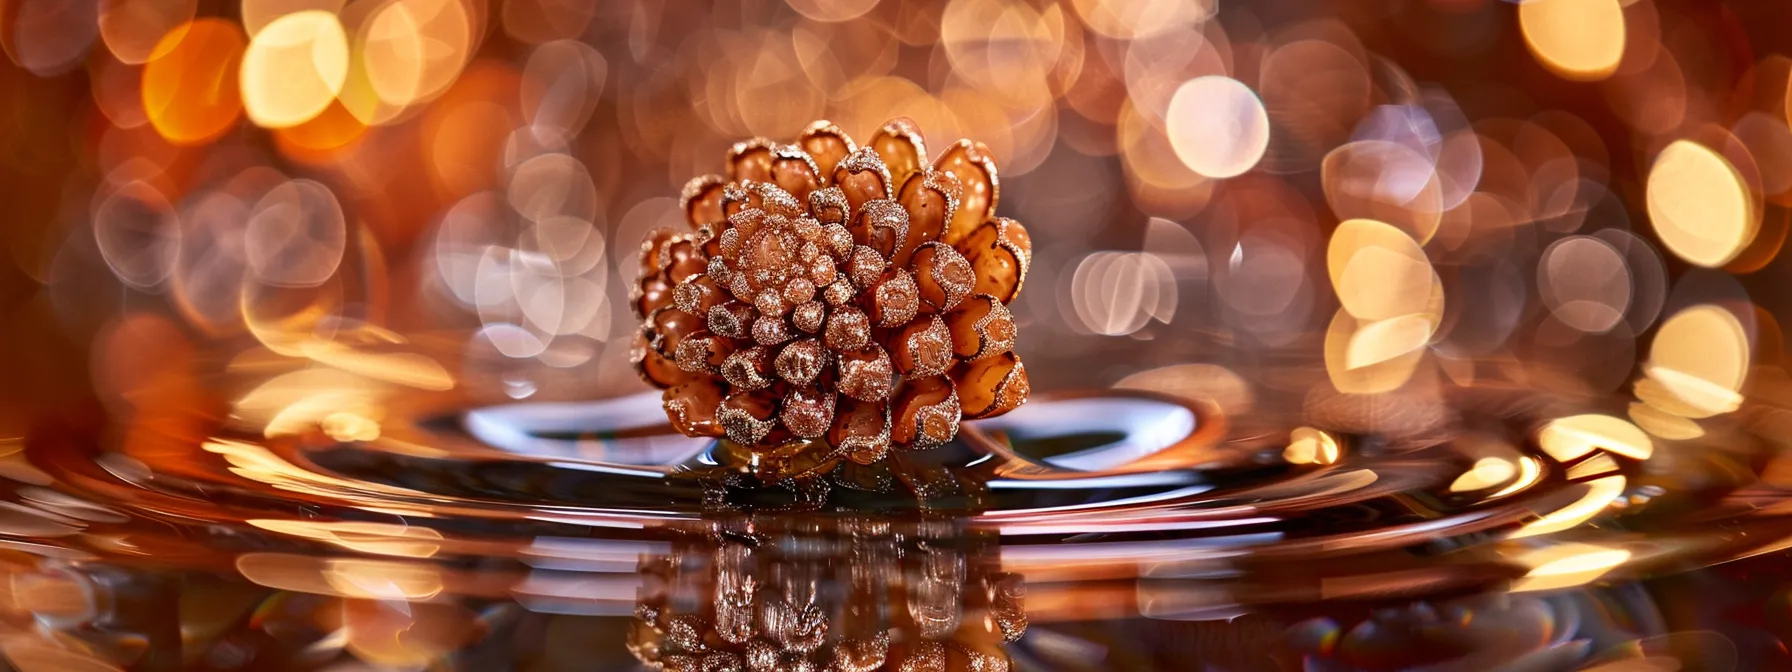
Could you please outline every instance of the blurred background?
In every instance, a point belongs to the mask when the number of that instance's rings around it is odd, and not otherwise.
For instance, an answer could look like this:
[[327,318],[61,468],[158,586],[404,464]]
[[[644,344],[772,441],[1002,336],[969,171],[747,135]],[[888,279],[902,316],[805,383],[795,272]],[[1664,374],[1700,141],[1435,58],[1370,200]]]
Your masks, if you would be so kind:
[[[320,364],[401,388],[450,388],[474,398],[585,398],[643,389],[625,363],[633,325],[624,300],[642,234],[679,223],[678,188],[692,176],[717,172],[731,143],[758,135],[787,142],[812,119],[831,119],[862,140],[887,118],[910,116],[938,147],[963,136],[988,144],[1001,169],[1001,211],[1032,229],[1037,263],[1016,309],[1036,388],[1103,387],[1152,368],[1185,365],[1139,385],[1189,384],[1242,401],[1248,380],[1303,396],[1320,387],[1357,395],[1494,381],[1579,396],[1645,398],[1632,422],[1673,434],[1697,431],[1689,421],[1735,407],[1747,379],[1779,374],[1784,241],[1792,165],[1782,4],[1646,0],[1239,2],[1148,0],[804,0],[727,3],[542,0],[6,0],[0,19],[0,137],[6,259],[0,265],[0,436],[21,436],[33,413],[98,400],[111,415],[169,403],[203,415],[224,402],[200,382],[229,369]],[[406,343],[420,358],[353,358]]]
[[1792,138],[1780,4],[1601,0],[1222,3],[1161,0],[810,0],[710,3],[549,0],[7,0],[0,21],[6,263],[0,266],[0,378],[7,381],[1,434],[19,436],[33,412],[98,398],[112,414],[159,402],[206,409],[193,382],[234,367],[300,365],[409,341],[429,353],[425,360],[357,360],[385,383],[495,398],[607,396],[642,388],[625,364],[632,323],[624,299],[642,234],[679,223],[676,196],[685,179],[718,170],[731,143],[757,136],[788,140],[810,120],[828,118],[862,139],[889,117],[910,116],[938,146],[964,136],[987,143],[1001,168],[1001,211],[1032,229],[1037,263],[1016,311],[1026,334],[1020,348],[1040,389],[1107,386],[1146,369],[1178,364],[1181,384],[1242,392],[1241,378],[1299,393],[1328,386],[1353,395],[1490,380],[1578,395],[1628,394],[1649,361],[1680,374],[1642,381],[1667,393],[1631,421],[1685,434],[1690,420],[1732,408],[1752,370],[1777,364],[1786,193],[1792,189]]
[[[1598,515],[1691,491],[1668,511],[1778,512],[1791,475],[1792,387],[1781,324],[1792,310],[1792,262],[1779,257],[1792,220],[1792,4],[1741,0],[744,0],[0,0],[0,472],[9,496],[0,515],[0,558],[28,568],[0,612],[50,624],[66,589],[174,600],[167,584],[68,575],[56,537],[94,552],[202,562],[207,544],[271,538],[396,557],[496,558],[532,542],[408,524],[428,510],[392,503],[413,493],[304,470],[221,436],[352,442],[390,438],[415,405],[607,398],[648,390],[627,362],[636,325],[627,304],[641,238],[656,228],[684,226],[677,196],[690,177],[719,172],[731,144],[759,136],[786,143],[814,119],[830,119],[862,142],[890,117],[913,118],[934,148],[965,136],[986,144],[1000,169],[1000,213],[1029,227],[1035,258],[1014,310],[1034,391],[1135,388],[1210,401],[1229,419],[1231,445],[1301,467],[1338,463],[1342,435],[1405,448],[1452,446],[1431,484],[1496,499],[1538,483],[1540,465],[1569,464],[1569,501],[1524,534],[1569,532]],[[1571,635],[1645,652],[1679,648],[1726,660],[1783,660],[1789,624],[1780,574],[1756,572],[1753,585],[1683,577],[1655,597],[1693,610],[1673,624],[1623,616],[1630,589],[1460,607],[1529,623],[1558,644]],[[299,555],[224,557],[223,574],[328,602],[330,637],[290,639],[386,668],[436,665],[467,633],[381,650],[375,640],[427,620],[408,606],[444,590],[390,560],[318,569]],[[1404,611],[1179,630],[1155,620],[1140,634],[1035,628],[1027,644],[1068,670],[1193,665],[1186,656],[1111,657],[1206,636],[1214,651],[1248,652],[1274,640],[1324,659],[1352,622],[1436,622],[1439,613],[1423,602]],[[97,534],[105,518],[40,491],[70,492],[82,468],[137,485],[174,476],[226,488],[239,476],[282,503],[281,516],[144,504],[145,517],[220,524],[170,541]],[[1552,588],[1579,586],[1648,551],[1581,545],[1518,558]],[[1700,639],[1703,597],[1718,594],[1775,633]],[[100,659],[92,647],[9,649],[6,657],[60,670]],[[1396,669],[1410,628],[1388,638],[1330,669]],[[1148,617],[1219,613],[1189,592],[1134,606]],[[1091,593],[1061,589],[1034,616],[1073,622]],[[1776,528],[1733,554],[1781,553],[1788,530]],[[396,439],[378,449],[408,459],[449,450]],[[477,565],[451,577],[449,592],[489,588]],[[313,527],[314,518],[359,516],[375,527]],[[94,488],[91,500],[121,504],[143,492]],[[1250,670],[1246,653],[1209,653],[1208,662]],[[1509,641],[1478,630],[1477,651],[1511,651]],[[174,658],[116,656],[148,668],[179,668]],[[621,662],[621,630],[611,627],[601,654]],[[1712,548],[1689,532],[1659,548]],[[500,628],[464,609],[445,622]],[[201,581],[179,590],[234,605]],[[1623,622],[1595,636],[1590,613]],[[628,566],[640,549],[603,557]],[[1273,590],[1253,599],[1304,602]]]

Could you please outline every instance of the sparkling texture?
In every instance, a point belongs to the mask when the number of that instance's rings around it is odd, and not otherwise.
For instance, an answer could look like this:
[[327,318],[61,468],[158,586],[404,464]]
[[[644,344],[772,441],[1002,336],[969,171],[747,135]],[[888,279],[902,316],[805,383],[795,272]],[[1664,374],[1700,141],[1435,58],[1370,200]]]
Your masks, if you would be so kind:
[[[643,325],[631,358],[644,380],[663,389],[667,412],[682,433],[726,438],[755,450],[770,451],[793,439],[814,439],[859,463],[877,462],[892,448],[931,449],[954,439],[961,416],[994,417],[1023,403],[1029,388],[1013,349],[1017,329],[1006,305],[1019,293],[1031,251],[1024,229],[1014,220],[994,217],[997,169],[987,148],[966,139],[950,146],[936,164],[929,164],[925,141],[913,120],[897,119],[882,125],[868,145],[859,146],[833,123],[815,122],[791,145],[758,137],[735,144],[726,154],[724,175],[701,176],[688,182],[679,200],[690,231],[654,231],[644,241],[631,305]],[[786,604],[760,614],[762,627],[802,633],[800,609]]]

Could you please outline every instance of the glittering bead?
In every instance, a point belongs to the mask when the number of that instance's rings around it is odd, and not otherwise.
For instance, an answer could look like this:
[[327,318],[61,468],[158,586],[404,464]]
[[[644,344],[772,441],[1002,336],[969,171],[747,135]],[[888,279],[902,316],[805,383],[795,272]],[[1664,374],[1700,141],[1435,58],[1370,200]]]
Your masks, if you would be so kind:
[[986,222],[960,243],[958,248],[972,265],[976,281],[974,293],[987,294],[1006,304],[1011,302],[1021,290],[1030,261],[1030,240],[1024,228],[1014,220],[1003,218]]
[[802,332],[809,333],[814,333],[822,328],[826,313],[824,305],[820,301],[812,300],[799,305],[793,309],[791,315],[792,325]]
[[896,369],[901,375],[923,377],[943,374],[953,362],[952,338],[943,320],[935,315],[911,322],[896,332],[890,341],[889,351]]
[[870,342],[871,334],[870,322],[864,312],[853,306],[840,306],[828,318],[823,339],[828,348],[837,352],[844,352],[860,349]]
[[903,208],[909,215],[909,226],[905,240],[891,257],[893,263],[900,265],[906,264],[913,253],[923,243],[940,239],[956,208],[960,188],[955,177],[947,173],[928,171],[912,175],[900,190],[898,200]]
[[947,326],[952,335],[954,354],[963,360],[976,360],[1010,351],[1014,345],[1017,331],[1011,314],[1005,305],[987,294],[978,294],[967,298],[957,309],[944,316]]
[[1001,416],[1024,403],[1031,390],[1022,362],[1012,351],[994,356],[959,364],[952,369],[951,375],[965,417],[974,419]]
[[775,405],[772,400],[760,393],[749,393],[737,392],[724,400],[720,406],[717,416],[729,440],[746,445],[757,445],[773,428],[776,421],[774,415]]
[[724,431],[717,418],[718,408],[723,399],[726,390],[713,378],[692,378],[666,390],[662,395],[669,422],[681,433],[691,436],[719,437],[724,435]]
[[775,359],[774,368],[780,378],[793,385],[806,386],[815,380],[827,363],[827,352],[819,342],[814,339],[803,339],[784,346]]
[[862,306],[875,326],[887,328],[903,325],[914,319],[919,311],[920,302],[917,286],[911,274],[901,268],[891,268],[861,293]]
[[944,312],[955,308],[971,291],[975,283],[975,278],[969,262],[953,248],[942,243],[930,242],[922,245],[916,252],[912,261],[912,271],[915,277],[924,309],[930,312]]
[[905,379],[892,404],[892,439],[895,444],[912,449],[926,449],[941,446],[955,438],[961,414],[958,399],[951,381],[943,375],[929,378]]
[[887,352],[874,342],[865,347],[854,351],[840,353],[837,366],[839,372],[838,389],[842,394],[864,401],[881,401],[888,397],[893,385],[894,369]]
[[835,410],[835,395],[812,388],[805,388],[792,391],[785,398],[779,417],[784,426],[797,437],[808,438],[820,437],[827,433],[832,423]]
[[770,385],[773,381],[771,377],[773,369],[771,351],[763,346],[753,346],[738,350],[728,356],[722,366],[722,375],[729,384],[739,390],[758,390]]
[[852,218],[848,227],[855,245],[870,247],[887,259],[897,252],[909,235],[911,216],[896,200],[876,199],[865,203]]
[[749,338],[752,322],[758,318],[758,313],[753,307],[738,301],[732,301],[720,305],[712,306],[706,315],[706,324],[711,332],[736,339]]

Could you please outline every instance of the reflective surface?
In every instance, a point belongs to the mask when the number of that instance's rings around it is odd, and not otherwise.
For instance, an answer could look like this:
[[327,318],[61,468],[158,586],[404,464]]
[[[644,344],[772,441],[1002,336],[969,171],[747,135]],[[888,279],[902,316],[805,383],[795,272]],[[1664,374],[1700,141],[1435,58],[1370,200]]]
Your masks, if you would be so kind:
[[[96,427],[50,426],[7,457],[10,605],[20,622],[8,659],[152,669],[313,669],[348,659],[383,667],[518,665],[577,670],[594,660],[690,669],[1113,669],[1209,664],[1244,668],[1389,669],[1439,662],[1474,670],[1504,662],[1557,670],[1614,661],[1708,669],[1778,659],[1776,618],[1732,624],[1709,615],[1715,597],[1777,576],[1792,527],[1775,515],[1785,496],[1769,483],[1740,484],[1713,462],[1685,462],[1669,483],[1622,443],[1583,444],[1600,423],[1544,418],[1501,399],[1479,399],[1483,431],[1420,449],[1402,449],[1379,437],[1300,428],[1256,440],[1228,428],[1212,406],[1153,394],[1112,392],[1044,397],[1005,418],[969,424],[947,449],[903,455],[880,472],[846,461],[829,474],[778,489],[742,489],[726,447],[670,433],[651,394],[599,402],[501,405],[468,412],[426,408],[387,419],[377,439],[340,441],[319,430],[275,440],[223,435],[151,455],[95,451]],[[1778,600],[1742,592],[1729,599],[1767,619]],[[1687,569],[1754,556],[1733,567],[1677,575]]]

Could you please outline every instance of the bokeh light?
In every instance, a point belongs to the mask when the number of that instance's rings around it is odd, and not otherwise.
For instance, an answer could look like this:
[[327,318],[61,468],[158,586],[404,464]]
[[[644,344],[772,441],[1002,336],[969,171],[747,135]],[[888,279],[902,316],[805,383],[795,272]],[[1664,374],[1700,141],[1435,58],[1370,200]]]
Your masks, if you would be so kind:
[[280,128],[295,126],[310,120],[324,111],[342,90],[348,74],[349,58],[347,37],[335,15],[323,11],[311,10],[286,15],[272,21],[253,36],[242,60],[241,87],[244,108],[250,120],[265,127]]
[[1250,89],[1238,81],[1222,76],[1207,76],[1190,80],[1177,88],[1166,115],[1166,133],[1177,155],[1191,170],[1211,178],[1233,177],[1251,169],[1263,155],[1269,140],[1269,122],[1261,102]]
[[1647,184],[1648,214],[1657,234],[1665,246],[1687,262],[1708,267],[1719,267],[1733,259],[1751,242],[1759,226],[1759,209],[1743,178],[1724,156],[1692,140],[1676,140],[1663,149],[1649,169]]
[[1617,70],[1620,59],[1625,51],[1626,27],[1622,3],[1618,0],[1527,0],[1518,4],[1519,23],[1527,44],[1540,62],[1562,76],[1577,80],[1596,80],[1610,75]]
[[230,22],[208,18],[177,28],[162,36],[158,50],[163,54],[143,67],[141,96],[144,112],[157,131],[171,142],[185,144],[209,140],[226,132],[243,112],[236,74],[246,46],[241,30]]

